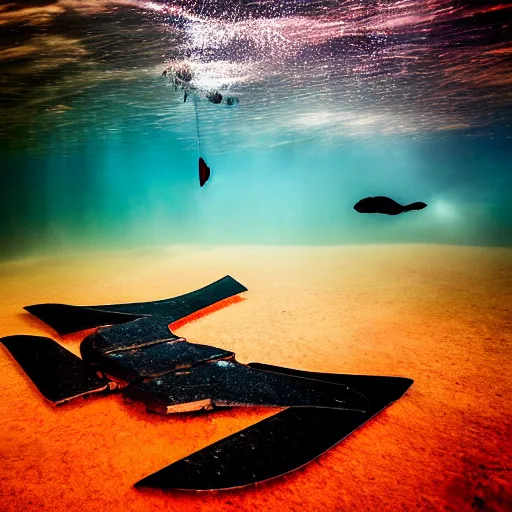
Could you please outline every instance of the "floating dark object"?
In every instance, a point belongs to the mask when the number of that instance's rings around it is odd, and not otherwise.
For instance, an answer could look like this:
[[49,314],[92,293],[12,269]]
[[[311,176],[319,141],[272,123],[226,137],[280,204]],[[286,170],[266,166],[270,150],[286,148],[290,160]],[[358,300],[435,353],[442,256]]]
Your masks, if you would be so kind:
[[172,83],[180,85],[187,84],[191,82],[194,76],[193,72],[189,64],[183,61],[174,61],[162,72],[162,76],[168,76]]
[[219,104],[221,103],[223,98],[222,94],[217,91],[213,92],[209,92],[206,96],[207,99],[211,102],[215,104]]
[[[162,72],[162,76],[167,76],[175,91],[181,90],[184,94],[183,96],[184,102],[186,102],[190,94],[200,95],[201,90],[193,83],[194,75],[192,69],[188,63],[184,61],[174,61]],[[224,98],[222,94],[218,91],[207,91],[206,96],[207,100],[215,104],[220,104],[224,100],[227,106],[233,106],[239,103],[239,99],[234,96],[229,96]]]
[[291,471],[305,464],[338,442],[391,402],[398,399],[412,383],[409,379],[311,373],[259,364],[244,365],[237,362],[234,353],[217,347],[190,343],[169,331],[169,324],[217,302],[248,290],[229,275],[212,284],[180,296],[159,301],[95,306],[74,306],[63,304],[39,304],[24,308],[63,334],[97,326],[101,328],[81,341],[81,360],[50,339],[36,336],[11,336],[0,339],[45,397],[56,403],[99,391],[108,391],[120,385],[124,394],[141,401],[156,412],[167,413],[231,406],[288,406],[292,408],[221,441],[146,478],[136,485],[153,487],[193,489],[220,489],[246,485]]
[[210,169],[202,157],[200,157],[199,160],[199,176],[200,186],[203,187],[204,185],[208,180],[210,176]]
[[232,106],[235,105],[239,103],[239,99],[236,97],[231,97],[231,96],[226,98],[226,103],[228,106]]
[[186,66],[184,66],[176,72],[176,76],[182,81],[186,83],[188,83],[192,81],[193,77],[193,73],[190,67]]
[[197,89],[193,86],[192,82],[194,75],[190,66],[185,61],[173,61],[168,68],[167,68],[162,72],[162,76],[168,77],[171,85],[177,92],[179,88],[183,93],[183,101],[186,102],[190,92],[197,92]]
[[313,460],[334,446],[404,394],[414,381],[398,377],[351,375],[305,372],[256,363],[250,363],[251,368],[330,383],[345,385],[358,390],[367,397],[369,404],[367,411],[363,414],[350,411],[312,408],[290,408],[225,438],[170,465],[136,483],[135,486],[168,489],[197,490],[216,490],[236,488],[263,481],[283,475],[299,468]]
[[428,204],[421,202],[417,202],[406,205],[402,205],[387,197],[381,196],[374,197],[369,197],[361,200],[353,206],[355,210],[360,213],[375,213],[391,215],[397,215],[409,211],[416,210],[420,210],[426,207]]

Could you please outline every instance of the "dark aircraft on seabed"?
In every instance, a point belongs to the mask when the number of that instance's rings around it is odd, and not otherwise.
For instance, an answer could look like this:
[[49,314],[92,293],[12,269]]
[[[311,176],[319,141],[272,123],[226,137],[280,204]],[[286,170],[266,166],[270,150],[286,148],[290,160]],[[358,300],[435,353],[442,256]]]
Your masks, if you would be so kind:
[[270,479],[300,468],[333,447],[385,408],[402,397],[414,381],[403,377],[323,373],[281,367],[260,363],[240,364],[233,352],[214,346],[192,343],[170,331],[170,324],[247,291],[245,287],[229,275],[200,289],[173,298],[148,302],[85,306],[46,303],[28,306],[24,309],[43,321],[61,335],[97,328],[80,343],[81,359],[51,338],[31,335],[15,335],[4,337],[0,341],[47,400],[59,404],[92,394],[97,396],[118,392],[161,414],[181,413],[201,410],[212,411],[228,407],[266,406],[287,407],[280,412],[183,458],[137,482],[136,486],[166,489],[211,490],[231,489]]

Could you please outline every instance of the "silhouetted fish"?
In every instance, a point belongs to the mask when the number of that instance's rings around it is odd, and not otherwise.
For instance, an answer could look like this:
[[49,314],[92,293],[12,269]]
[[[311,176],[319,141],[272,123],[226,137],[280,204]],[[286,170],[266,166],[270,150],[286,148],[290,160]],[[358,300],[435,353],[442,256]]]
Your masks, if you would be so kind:
[[205,162],[201,156],[199,159],[199,176],[200,186],[203,187],[203,186],[208,180],[210,176],[210,169]]
[[374,197],[368,197],[361,200],[354,205],[355,210],[360,213],[375,213],[391,215],[396,215],[413,210],[420,210],[426,207],[428,204],[421,202],[417,202],[406,205],[401,205],[395,201],[387,197],[381,196]]

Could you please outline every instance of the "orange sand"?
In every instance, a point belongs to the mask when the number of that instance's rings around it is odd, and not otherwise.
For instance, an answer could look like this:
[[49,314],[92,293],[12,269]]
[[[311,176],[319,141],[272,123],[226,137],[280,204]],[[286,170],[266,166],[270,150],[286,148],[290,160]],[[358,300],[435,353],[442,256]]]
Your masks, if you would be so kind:
[[511,470],[512,438],[512,321],[512,250],[503,249],[412,245],[319,248],[267,247],[179,248],[18,261],[0,265],[1,335],[20,334],[49,335],[77,354],[82,334],[59,338],[46,326],[22,310],[22,306],[42,302],[88,304],[152,300],[188,292],[230,273],[249,288],[246,298],[174,330],[191,341],[214,345],[235,351],[241,362],[258,361],[315,371],[409,376],[416,381],[407,395],[331,451],[299,471],[270,482],[235,491],[212,493],[190,493],[133,489],[134,482],[176,460],[278,411],[248,408],[210,414],[164,417],[150,413],[118,396],[85,398],[57,408],[44,401],[4,348],[0,348],[0,511],[125,511],[174,510],[182,512],[205,510],[234,511],[333,511],[512,510]]

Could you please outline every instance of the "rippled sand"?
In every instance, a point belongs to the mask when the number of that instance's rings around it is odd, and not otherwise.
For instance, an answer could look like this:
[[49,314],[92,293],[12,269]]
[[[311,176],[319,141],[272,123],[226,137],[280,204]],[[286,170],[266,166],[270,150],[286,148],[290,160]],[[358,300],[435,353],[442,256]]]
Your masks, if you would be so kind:
[[267,247],[177,248],[14,261],[0,265],[1,334],[35,334],[51,336],[76,354],[82,334],[59,338],[46,326],[22,310],[22,306],[42,302],[85,304],[152,300],[189,292],[229,273],[249,288],[242,300],[188,324],[174,325],[174,331],[192,341],[234,350],[241,362],[257,361],[316,371],[406,376],[416,380],[409,393],[345,441],[303,469],[267,483],[231,492],[193,494],[133,489],[133,482],[194,451],[278,411],[274,409],[235,410],[211,414],[161,417],[123,400],[121,396],[81,399],[57,409],[45,402],[5,349],[0,348],[0,499],[2,511],[40,510],[135,511],[159,510],[288,511],[511,510],[512,502],[510,458],[512,454],[512,249],[417,245],[369,246],[335,247]]

